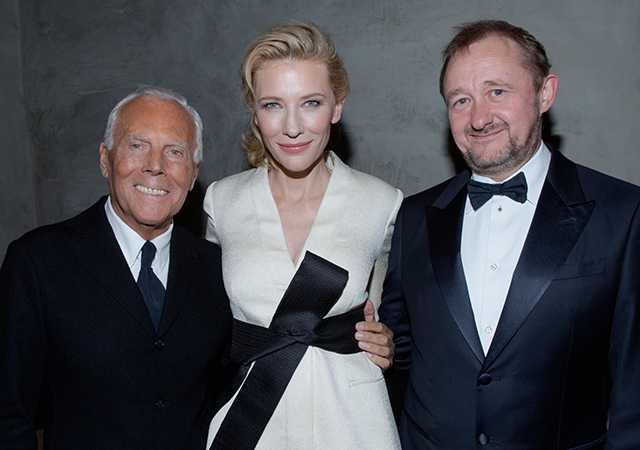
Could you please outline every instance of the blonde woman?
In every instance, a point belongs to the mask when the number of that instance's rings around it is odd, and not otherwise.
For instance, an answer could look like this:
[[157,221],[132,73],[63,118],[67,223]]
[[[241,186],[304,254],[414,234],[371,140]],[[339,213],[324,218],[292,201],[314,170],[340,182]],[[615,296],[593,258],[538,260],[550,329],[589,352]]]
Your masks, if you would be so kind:
[[208,187],[204,206],[208,215],[207,238],[222,247],[224,280],[235,320],[229,380],[222,407],[211,422],[207,449],[395,449],[400,447],[382,373],[391,363],[393,356],[392,334],[385,326],[376,322],[363,322],[363,305],[368,297],[374,308],[378,307],[395,217],[402,200],[402,193],[375,177],[352,170],[327,148],[332,124],[339,122],[349,87],[348,79],[331,37],[310,22],[278,25],[255,39],[246,52],[242,68],[244,98],[252,111],[250,128],[243,142],[253,169],[224,179]]

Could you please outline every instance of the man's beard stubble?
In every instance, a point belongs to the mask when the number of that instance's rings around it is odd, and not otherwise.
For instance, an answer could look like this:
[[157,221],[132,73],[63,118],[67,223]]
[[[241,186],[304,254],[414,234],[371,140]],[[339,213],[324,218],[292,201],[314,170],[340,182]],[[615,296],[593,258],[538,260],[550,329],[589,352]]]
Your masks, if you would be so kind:
[[487,161],[483,161],[473,148],[467,147],[465,152],[461,152],[462,156],[466,163],[472,170],[476,174],[490,178],[494,175],[506,172],[512,172],[508,169],[517,169],[524,165],[535,153],[538,147],[542,121],[541,118],[538,122],[530,131],[522,145],[518,145],[511,133],[508,124],[496,125],[486,129],[484,134],[489,134],[501,129],[505,129],[509,134],[509,139],[505,148],[497,154],[493,160]]

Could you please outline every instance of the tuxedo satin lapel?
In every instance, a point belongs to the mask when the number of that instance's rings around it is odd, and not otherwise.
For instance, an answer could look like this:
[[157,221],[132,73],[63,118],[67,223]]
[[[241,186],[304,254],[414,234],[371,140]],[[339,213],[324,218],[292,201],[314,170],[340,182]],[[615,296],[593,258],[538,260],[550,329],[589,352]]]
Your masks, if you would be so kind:
[[[197,249],[193,247],[186,234],[188,232],[174,225],[171,241],[170,254],[170,263],[168,277],[167,287],[163,309],[158,331],[158,336],[162,336],[170,327],[178,315],[189,295],[198,273],[199,263],[199,254]],[[208,276],[208,274],[204,274],[201,276]]]
[[155,331],[150,314],[118,244],[104,212],[104,199],[82,214],[69,222],[69,226],[83,234],[68,242],[69,246],[83,264],[111,295],[138,323],[149,335],[155,336]]
[[[460,330],[479,362],[484,362],[484,353],[479,339],[468,292],[460,255],[460,243],[466,193],[465,183],[469,175],[465,176],[458,176],[453,181],[433,205],[428,205],[426,209],[430,259],[440,290],[449,310]],[[460,178],[464,178],[464,182],[460,183]]]
[[595,206],[595,202],[587,202],[582,193],[574,164],[558,153],[554,153],[551,166],[540,197],[532,223],[519,260],[514,273],[510,287],[494,338],[488,352],[483,369],[487,369],[499,355],[523,323],[542,296],[565,261],[581,234]]

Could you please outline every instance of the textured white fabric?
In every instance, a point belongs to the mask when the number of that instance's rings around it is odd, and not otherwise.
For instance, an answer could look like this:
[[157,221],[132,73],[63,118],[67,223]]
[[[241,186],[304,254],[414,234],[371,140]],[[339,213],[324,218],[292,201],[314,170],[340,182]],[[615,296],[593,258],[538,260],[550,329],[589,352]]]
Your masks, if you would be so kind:
[[[535,155],[517,172],[507,179],[513,178],[520,172],[524,172],[527,182],[527,199],[523,205],[505,196],[494,196],[475,212],[468,197],[466,201],[461,240],[461,257],[471,303],[482,347],[486,356],[492,340],[510,287],[511,281],[533,218],[552,156],[543,142]],[[473,174],[472,178],[483,183],[496,183],[490,179]]]
[[[367,359],[364,352],[344,356],[310,346],[302,359],[258,444],[257,449],[399,449],[400,445],[381,370]],[[276,204],[269,189],[267,168],[257,168],[229,177],[213,184],[207,190],[204,207],[208,215],[207,238],[221,245],[223,257],[223,275],[234,318],[267,327],[297,268],[290,259]],[[332,176],[298,263],[308,250],[347,270],[350,275],[343,293],[328,315],[341,314],[363,303],[368,295],[378,308],[395,218],[402,199],[402,193],[377,178],[352,170],[331,153],[326,160]],[[210,426],[208,449],[230,405],[234,398],[215,416]]]

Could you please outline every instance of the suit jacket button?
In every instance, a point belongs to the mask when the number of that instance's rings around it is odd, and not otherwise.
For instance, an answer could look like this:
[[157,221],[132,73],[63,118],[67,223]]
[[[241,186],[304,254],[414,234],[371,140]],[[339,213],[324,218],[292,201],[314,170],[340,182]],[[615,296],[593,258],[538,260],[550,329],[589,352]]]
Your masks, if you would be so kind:
[[490,440],[489,436],[488,435],[483,433],[479,435],[478,440],[479,444],[483,446],[488,444]]
[[492,379],[492,378],[489,374],[485,373],[480,376],[478,380],[481,385],[485,386],[491,383]]
[[162,400],[160,400],[155,404],[157,412],[162,410],[164,405],[163,404]]
[[165,345],[165,344],[162,339],[160,339],[155,342],[155,348],[159,351],[163,349]]

